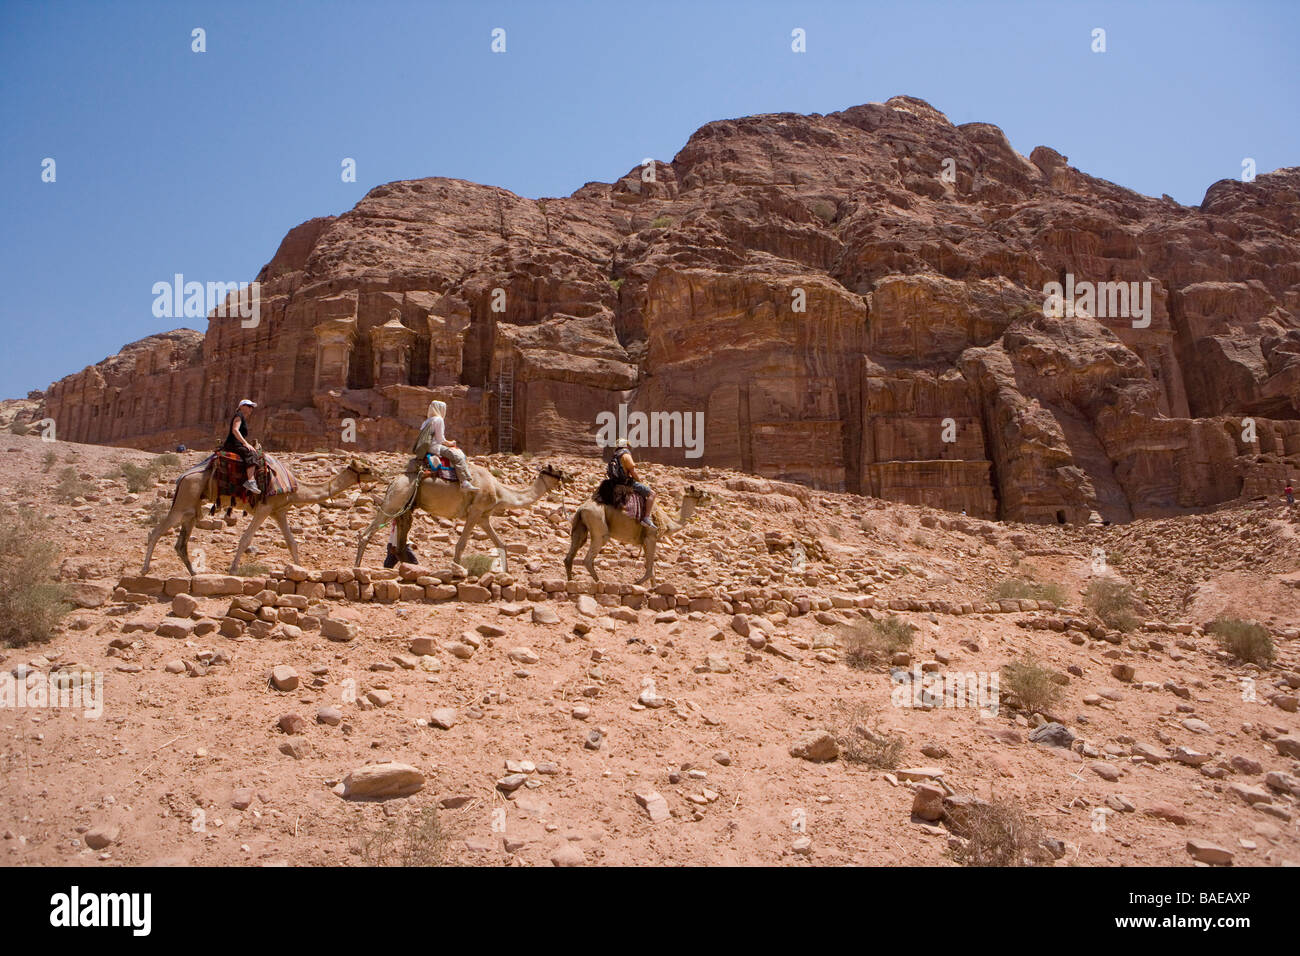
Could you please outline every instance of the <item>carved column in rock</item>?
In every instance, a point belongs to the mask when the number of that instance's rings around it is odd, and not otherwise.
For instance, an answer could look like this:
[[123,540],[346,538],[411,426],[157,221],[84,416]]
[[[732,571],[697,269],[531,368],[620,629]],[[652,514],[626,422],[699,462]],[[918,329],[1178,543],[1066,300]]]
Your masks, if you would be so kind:
[[428,386],[458,385],[462,373],[463,361],[464,335],[470,324],[468,315],[441,316],[430,313],[427,317],[430,331],[429,376]]
[[401,324],[399,310],[393,309],[387,322],[370,330],[373,379],[375,387],[409,384],[411,353],[417,333]]
[[316,364],[313,390],[319,392],[331,389],[343,389],[347,387],[352,352],[357,336],[357,323],[354,317],[330,319],[315,326],[314,331],[316,338]]

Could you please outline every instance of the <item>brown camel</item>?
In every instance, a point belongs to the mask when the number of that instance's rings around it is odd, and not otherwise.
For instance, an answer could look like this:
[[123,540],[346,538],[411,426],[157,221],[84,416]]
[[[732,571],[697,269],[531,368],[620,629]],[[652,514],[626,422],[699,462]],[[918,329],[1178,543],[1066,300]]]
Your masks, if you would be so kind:
[[554,465],[547,465],[540,470],[531,488],[521,489],[509,487],[496,479],[488,469],[476,464],[469,464],[477,490],[467,491],[458,483],[435,479],[425,474],[418,490],[418,499],[408,510],[401,511],[411,497],[413,476],[408,472],[395,478],[390,484],[374,519],[359,539],[355,566],[360,566],[367,544],[376,531],[391,520],[396,521],[398,533],[397,553],[405,553],[406,541],[416,508],[438,517],[464,520],[465,524],[454,551],[453,562],[457,565],[475,527],[481,524],[498,550],[502,571],[507,571],[507,556],[504,544],[490,523],[490,517],[510,509],[526,509],[573,478]]
[[184,475],[177,483],[170,510],[150,534],[147,545],[142,574],[147,574],[156,543],[166,531],[177,524],[181,525],[175,548],[189,573],[195,574],[188,555],[188,540],[204,504],[216,503],[218,508],[235,507],[251,515],[250,523],[240,540],[230,567],[231,574],[236,571],[241,557],[251,542],[258,527],[269,517],[274,519],[286,540],[294,563],[299,563],[299,552],[288,522],[288,511],[292,508],[319,503],[338,496],[351,487],[377,480],[377,476],[364,461],[353,459],[333,476],[327,484],[318,486],[300,485],[295,491],[274,496],[253,507],[224,495],[218,500],[216,479],[210,471]]
[[677,520],[672,519],[658,504],[654,510],[653,520],[658,528],[649,529],[617,508],[593,499],[589,500],[577,509],[571,524],[571,543],[565,562],[566,578],[572,580],[574,556],[590,536],[590,544],[583,563],[594,579],[599,580],[595,566],[595,558],[610,538],[630,544],[640,544],[645,557],[645,573],[634,582],[639,584],[648,580],[654,586],[654,566],[656,545],[659,540],[677,532],[688,523],[698,506],[706,504],[710,497],[707,492],[692,485],[685,488]]

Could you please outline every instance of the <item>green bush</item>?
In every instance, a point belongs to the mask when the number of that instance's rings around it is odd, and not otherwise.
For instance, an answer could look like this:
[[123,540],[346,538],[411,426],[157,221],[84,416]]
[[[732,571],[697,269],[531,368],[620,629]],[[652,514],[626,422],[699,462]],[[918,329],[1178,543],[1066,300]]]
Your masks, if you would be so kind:
[[671,225],[674,220],[672,216],[666,215],[661,215],[652,220],[651,224],[651,228],[665,228]]
[[1125,632],[1133,631],[1140,622],[1134,611],[1136,600],[1131,586],[1110,577],[1098,577],[1091,582],[1085,592],[1085,602],[1107,626]]
[[473,554],[468,557],[463,563],[468,577],[479,577],[487,573],[491,568],[496,556]]
[[71,608],[67,601],[67,588],[55,581],[54,573],[59,554],[58,545],[54,543],[51,525],[29,510],[22,509],[15,513],[0,514],[0,644],[17,647],[32,643],[44,643],[53,637],[58,623]]
[[1207,628],[1223,649],[1240,660],[1266,666],[1272,664],[1276,657],[1276,651],[1269,631],[1260,624],[1220,615]]

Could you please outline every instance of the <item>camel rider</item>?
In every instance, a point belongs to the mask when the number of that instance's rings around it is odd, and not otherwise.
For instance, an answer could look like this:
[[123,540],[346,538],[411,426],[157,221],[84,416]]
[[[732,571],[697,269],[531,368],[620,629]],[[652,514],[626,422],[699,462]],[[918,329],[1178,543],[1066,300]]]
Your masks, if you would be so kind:
[[607,476],[617,484],[629,487],[631,491],[642,496],[644,500],[644,515],[640,523],[647,529],[656,530],[652,517],[655,494],[648,486],[641,482],[630,449],[630,441],[626,438],[620,438],[616,443],[615,452],[607,467]]
[[437,463],[434,456],[446,458],[453,463],[461,487],[470,491],[477,491],[464,452],[459,449],[456,441],[446,438],[445,433],[446,403],[436,400],[430,403],[428,412],[429,416],[423,424],[413,450],[414,455],[423,457],[431,472],[437,475]]
[[258,452],[248,440],[248,423],[244,408],[253,409],[257,405],[250,400],[246,399],[239,403],[235,414],[230,421],[227,435],[222,445],[222,450],[238,454],[246,468],[246,480],[243,487],[252,494],[261,495],[261,490],[255,481],[255,466]]

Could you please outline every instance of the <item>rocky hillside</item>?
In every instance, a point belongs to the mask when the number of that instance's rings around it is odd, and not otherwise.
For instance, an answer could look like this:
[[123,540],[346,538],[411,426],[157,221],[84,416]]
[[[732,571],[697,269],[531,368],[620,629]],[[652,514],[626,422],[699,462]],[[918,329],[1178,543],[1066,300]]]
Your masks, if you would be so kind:
[[[261,403],[257,428],[270,446],[302,450],[341,446],[353,422],[359,449],[393,449],[409,440],[431,396],[448,400],[457,435],[469,450],[591,454],[601,412],[699,413],[705,425],[697,459],[674,433],[641,450],[652,461],[726,469],[987,517],[1051,523],[1179,514],[1279,490],[1300,468],[1300,167],[1212,185],[1199,208],[1143,196],[1077,170],[1048,146],[1019,155],[997,127],[981,122],[956,126],[920,99],[897,97],[827,115],[767,114],[707,124],[671,160],[635,168],[612,183],[589,183],[568,197],[530,200],[493,187],[440,177],[378,186],[349,212],[297,225],[262,271],[259,322],[213,317],[200,346],[181,334],[153,341],[124,377],[102,363],[51,385],[42,407],[68,439],[155,448],[212,443],[232,403],[250,395]],[[1064,291],[1059,318],[1044,315],[1045,291],[1054,282]]]
[[[1025,862],[1047,865],[1282,865],[1299,863],[1300,511],[1277,501],[1111,527],[1004,524],[717,470],[649,465],[650,479],[674,507],[689,484],[712,496],[680,534],[660,545],[658,586],[636,587],[640,555],[618,544],[599,560],[602,581],[562,577],[570,514],[599,477],[590,459],[549,458],[580,477],[564,493],[496,519],[510,567],[493,571],[487,538],[474,538],[461,573],[448,564],[457,527],[419,515],[411,535],[423,565],[380,569],[381,541],[357,570],[350,559],[383,482],[293,512],[304,566],[292,566],[277,530],[264,524],[241,574],[185,574],[166,537],[149,576],[139,575],[145,537],[184,462],[167,462],[142,480],[152,457],[134,450],[1,438],[0,500],[36,512],[59,549],[58,574],[78,605],[47,643],[0,650],[0,676],[34,690],[103,680],[97,707],[0,706],[0,854],[8,865],[460,863],[515,865],[764,863],[894,865]],[[1273,661],[1245,662],[1206,627],[1221,617],[1255,619],[1274,647]],[[224,568],[246,519],[202,518],[190,549],[209,568]],[[347,454],[286,455],[304,481],[323,481],[346,464]],[[509,483],[526,486],[544,460],[494,455],[485,461]],[[997,697],[963,706],[939,688],[1000,680]],[[1124,607],[1094,600],[1101,581],[1132,597]],[[1008,815],[1018,815],[1018,844],[995,837]],[[366,456],[389,476],[402,467],[396,455]]]

